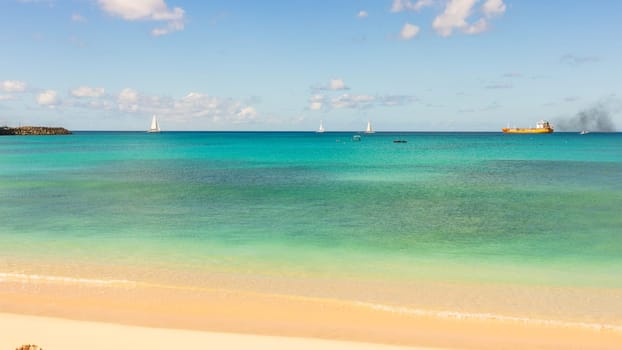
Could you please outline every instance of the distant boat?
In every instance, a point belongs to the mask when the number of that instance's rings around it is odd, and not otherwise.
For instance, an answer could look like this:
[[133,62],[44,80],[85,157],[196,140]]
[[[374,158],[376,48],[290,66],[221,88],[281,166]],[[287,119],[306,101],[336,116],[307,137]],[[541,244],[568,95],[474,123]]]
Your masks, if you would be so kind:
[[146,131],[149,133],[159,133],[161,130],[158,123],[157,119],[155,115],[153,115],[150,128]]
[[590,132],[587,130],[582,130],[580,133],[582,135],[587,134]]
[[376,132],[372,129],[371,123],[372,122],[368,121],[367,128],[366,127],[365,133],[369,134],[374,133]]
[[323,125],[323,121],[320,121],[320,125],[317,131],[318,133],[322,133],[325,132],[325,129]]
[[392,141],[394,142],[392,143],[405,143],[409,142],[407,140],[397,139]]
[[361,136],[359,135],[353,135],[352,137],[352,141],[358,142],[356,141],[361,141]]
[[532,134],[551,133],[555,132],[552,126],[548,121],[542,120],[536,124],[536,128],[502,128],[502,133],[515,134]]

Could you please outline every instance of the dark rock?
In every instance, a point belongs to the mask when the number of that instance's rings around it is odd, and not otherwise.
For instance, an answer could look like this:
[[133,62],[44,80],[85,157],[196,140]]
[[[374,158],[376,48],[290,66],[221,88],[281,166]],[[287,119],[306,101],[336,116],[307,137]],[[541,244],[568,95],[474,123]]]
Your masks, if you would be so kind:
[[23,345],[20,347],[16,348],[16,350],[44,350],[36,345],[32,344],[25,344],[27,345]]
[[14,128],[6,127],[0,127],[0,135],[65,135],[72,134],[72,132],[64,128],[60,127],[49,127],[27,126]]

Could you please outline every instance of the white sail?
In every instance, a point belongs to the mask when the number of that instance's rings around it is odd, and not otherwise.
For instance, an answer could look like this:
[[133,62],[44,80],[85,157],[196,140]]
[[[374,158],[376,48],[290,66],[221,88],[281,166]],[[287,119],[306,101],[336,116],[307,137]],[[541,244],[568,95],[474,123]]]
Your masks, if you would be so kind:
[[323,120],[322,122],[321,120],[320,125],[317,131],[319,133],[321,133],[325,132],[325,129],[323,125]]
[[365,133],[374,133],[373,129],[372,128],[371,123],[372,122],[368,121],[367,127],[365,131]]
[[160,128],[157,119],[155,115],[153,115],[150,128],[149,129],[147,132],[153,133],[156,132],[160,132]]

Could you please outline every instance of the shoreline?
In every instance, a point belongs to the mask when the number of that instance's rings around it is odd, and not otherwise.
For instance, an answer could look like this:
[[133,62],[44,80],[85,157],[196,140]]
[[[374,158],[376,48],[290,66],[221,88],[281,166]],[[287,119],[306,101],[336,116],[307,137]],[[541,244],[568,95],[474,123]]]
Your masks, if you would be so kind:
[[288,300],[307,301],[321,303],[336,303],[391,313],[443,319],[486,321],[497,321],[544,326],[550,326],[591,330],[600,330],[622,332],[622,324],[612,324],[593,322],[585,322],[574,320],[567,320],[510,315],[500,313],[416,308],[411,306],[349,299],[289,294],[285,294],[277,292],[271,292],[234,289],[230,287],[209,287],[182,285],[174,285],[163,283],[144,282],[122,279],[108,279],[78,278],[62,276],[32,275],[21,273],[10,273],[0,272],[0,283],[7,283],[36,284],[39,289],[43,285],[70,285],[93,288],[115,288],[123,290],[140,288],[147,289],[157,289],[174,291],[219,293],[231,295],[237,294],[249,297],[273,297]]
[[[622,346],[622,325],[612,325],[589,322],[566,322],[557,320],[533,319],[482,313],[468,313],[415,309],[399,305],[386,305],[349,300],[274,294],[232,289],[161,285],[118,280],[108,283],[98,280],[79,279],[72,281],[62,277],[44,279],[28,277],[28,281],[10,281],[6,273],[0,276],[0,313],[66,319],[81,322],[100,322],[119,325],[194,331],[285,337],[430,348],[479,349],[527,349],[531,348],[546,349],[571,348],[592,349],[615,349]],[[24,339],[24,343],[35,343],[36,339]],[[22,344],[8,344],[15,347]]]
[[0,340],[0,348],[5,349],[15,348],[25,344],[35,344],[44,349],[61,349],[68,350],[89,349],[93,350],[126,349],[130,345],[135,348],[147,348],[153,350],[166,350],[191,345],[201,348],[207,346],[223,349],[232,349],[283,350],[287,349],[364,350],[424,350],[432,348],[415,348],[319,339],[225,333],[157,328],[153,328],[96,322],[68,320],[67,319],[0,313],[0,328],[4,333]]

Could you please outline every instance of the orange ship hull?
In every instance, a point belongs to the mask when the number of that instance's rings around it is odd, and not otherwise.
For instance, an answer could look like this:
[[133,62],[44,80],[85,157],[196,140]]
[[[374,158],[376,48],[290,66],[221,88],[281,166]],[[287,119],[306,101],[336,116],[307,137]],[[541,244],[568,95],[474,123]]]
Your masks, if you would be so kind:
[[550,128],[502,128],[502,132],[504,133],[515,134],[538,134],[549,133],[553,133],[554,129]]

